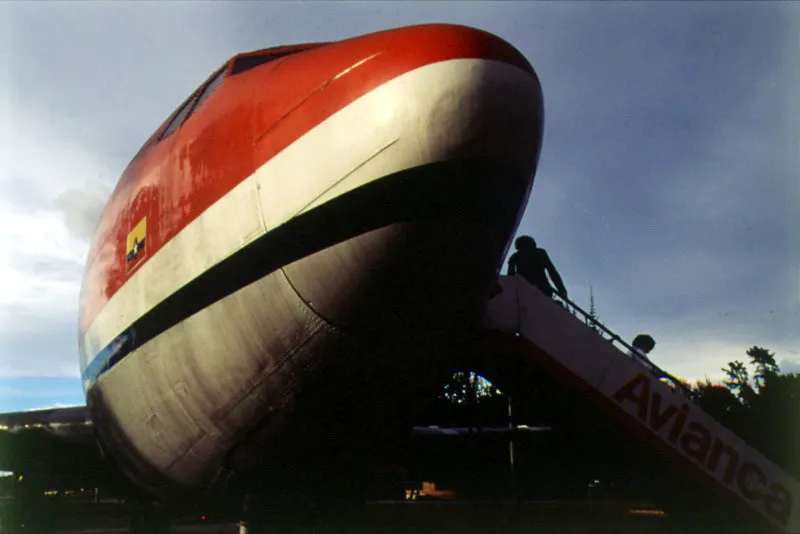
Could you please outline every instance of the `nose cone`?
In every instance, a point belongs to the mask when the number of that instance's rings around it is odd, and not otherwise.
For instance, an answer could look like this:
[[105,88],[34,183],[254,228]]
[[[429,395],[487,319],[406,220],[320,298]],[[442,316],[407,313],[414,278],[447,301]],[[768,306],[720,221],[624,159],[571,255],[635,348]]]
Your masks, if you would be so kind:
[[347,76],[354,76],[347,83],[361,83],[368,78],[377,89],[390,84],[394,90],[386,90],[374,113],[383,120],[379,126],[395,133],[398,138],[413,136],[419,148],[419,163],[483,155],[497,157],[507,164],[533,173],[541,147],[543,123],[543,98],[540,83],[531,65],[521,53],[509,43],[494,35],[474,28],[454,25],[434,24],[408,27],[370,35],[352,41],[362,51],[357,60],[366,62]]
[[[317,156],[336,168],[303,213],[325,221],[326,228],[337,236],[315,247],[317,251],[283,269],[295,289],[319,315],[350,331],[400,335],[466,323],[478,314],[527,201],[541,145],[543,117],[542,91],[534,71],[515,49],[495,36],[466,27],[436,25],[406,28],[360,38],[358,48],[367,60],[333,82],[343,88],[379,78],[383,81],[332,116],[314,132],[319,136]],[[381,69],[389,63],[397,72],[386,80]]]
[[[279,225],[292,215],[308,211],[383,176],[430,163],[491,157],[496,163],[516,169],[519,179],[527,181],[526,196],[541,148],[543,119],[543,101],[540,83],[529,63],[510,44],[486,32],[460,26],[430,25],[391,30],[321,47],[300,56],[294,67],[318,73],[324,66],[325,74],[302,103],[294,106],[263,139],[268,145],[293,130],[306,132],[280,158],[291,162],[293,180],[266,180],[262,187],[265,219],[268,228]],[[295,163],[306,159],[311,145],[317,161],[324,161],[324,167]],[[280,205],[267,205],[274,198],[282,198]],[[303,202],[306,197],[314,198],[311,203]]]
[[344,42],[357,43],[361,46],[375,46],[392,54],[399,52],[403,54],[407,66],[413,66],[418,58],[423,58],[425,62],[430,63],[458,58],[486,59],[500,61],[517,67],[533,75],[534,70],[526,58],[510,43],[491,33],[467,26],[447,24],[427,24],[397,28],[356,38]]

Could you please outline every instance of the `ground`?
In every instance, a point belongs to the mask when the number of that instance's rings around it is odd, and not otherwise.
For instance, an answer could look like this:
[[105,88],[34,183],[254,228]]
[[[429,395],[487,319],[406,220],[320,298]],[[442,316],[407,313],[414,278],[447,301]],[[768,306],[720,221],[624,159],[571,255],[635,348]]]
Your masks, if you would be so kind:
[[[378,532],[405,534],[430,533],[456,534],[478,532],[498,532],[535,534],[557,532],[561,534],[587,534],[591,533],[682,534],[705,533],[748,534],[757,531],[743,525],[739,528],[721,525],[717,528],[702,527],[677,520],[659,510],[618,501],[562,501],[511,503],[441,502],[401,503],[382,502],[369,504],[363,517],[357,521],[342,525],[323,524],[311,530],[297,530],[317,534],[345,532],[367,533]],[[109,517],[99,518],[83,518],[78,525],[74,518],[62,518],[57,521],[56,534],[106,534],[127,533],[124,519]],[[192,524],[176,524],[170,531],[175,534],[233,534],[239,531],[235,522],[213,522],[213,517],[205,521]],[[280,528],[281,533],[293,531]]]

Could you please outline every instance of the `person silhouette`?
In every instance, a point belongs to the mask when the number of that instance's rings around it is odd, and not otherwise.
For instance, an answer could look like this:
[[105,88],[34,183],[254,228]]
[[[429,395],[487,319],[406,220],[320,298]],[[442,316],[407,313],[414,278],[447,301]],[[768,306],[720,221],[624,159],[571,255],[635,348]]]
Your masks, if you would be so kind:
[[629,351],[628,356],[634,359],[643,359],[648,362],[649,362],[648,354],[652,351],[656,344],[655,340],[650,335],[644,334],[638,334],[633,340],[631,344],[631,351]]
[[[560,276],[544,248],[538,248],[536,242],[531,236],[523,235],[514,240],[516,250],[508,260],[508,275],[520,275],[551,298],[554,292],[563,298],[567,298],[567,291]],[[548,280],[548,275],[555,286],[555,291]]]

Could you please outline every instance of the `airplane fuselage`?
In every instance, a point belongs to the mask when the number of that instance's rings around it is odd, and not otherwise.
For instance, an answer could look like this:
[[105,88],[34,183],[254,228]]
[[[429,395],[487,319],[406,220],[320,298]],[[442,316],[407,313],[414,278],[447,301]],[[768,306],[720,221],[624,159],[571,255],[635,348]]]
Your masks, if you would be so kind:
[[488,33],[460,26],[428,25],[385,31],[339,42],[284,47],[235,56],[214,73],[148,140],[124,172],[100,220],[87,263],[80,304],[80,358],[87,400],[103,449],[137,483],[160,496],[206,491],[237,480],[274,479],[287,466],[322,466],[362,456],[371,444],[410,424],[411,399],[435,382],[448,356],[446,346],[477,321],[527,201],[541,145],[543,117],[541,87],[531,66],[513,46]]

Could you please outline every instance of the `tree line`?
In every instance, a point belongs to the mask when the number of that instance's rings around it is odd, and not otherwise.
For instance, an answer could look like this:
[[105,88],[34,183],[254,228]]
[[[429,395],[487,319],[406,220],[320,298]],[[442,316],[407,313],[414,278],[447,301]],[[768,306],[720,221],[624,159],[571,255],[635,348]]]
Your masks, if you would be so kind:
[[700,406],[716,419],[777,464],[784,468],[796,478],[800,478],[800,373],[782,373],[775,359],[775,354],[762,347],[754,346],[745,351],[749,361],[734,360],[722,369],[726,376],[722,383],[716,384],[707,379],[692,386],[698,397]]

